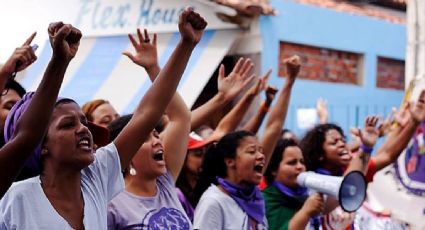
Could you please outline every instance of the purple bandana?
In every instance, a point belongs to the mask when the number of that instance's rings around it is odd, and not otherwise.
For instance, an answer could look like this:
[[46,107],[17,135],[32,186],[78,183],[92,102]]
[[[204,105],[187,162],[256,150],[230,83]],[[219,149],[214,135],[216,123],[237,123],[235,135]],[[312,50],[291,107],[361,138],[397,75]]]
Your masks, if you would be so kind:
[[[28,108],[33,97],[35,93],[33,92],[29,92],[24,95],[21,100],[16,103],[9,112],[5,122],[4,129],[4,133],[5,143],[9,142],[13,136],[18,122],[21,117]],[[41,174],[41,155],[42,143],[40,143],[34,150],[30,157],[27,160],[24,166],[20,172],[26,174],[24,175],[29,175],[33,176]],[[57,103],[65,99],[70,100],[66,98],[58,98],[56,102]]]
[[323,168],[317,168],[315,172],[319,174],[326,175],[332,175],[332,173],[330,171]]
[[289,197],[295,198],[295,199],[304,201],[308,196],[308,189],[303,187],[299,187],[296,189],[290,188],[281,183],[275,181],[275,182],[272,183],[273,186],[277,188],[280,192]]
[[251,186],[247,188],[243,188],[228,181],[222,178],[217,177],[217,181],[219,185],[221,185],[224,190],[229,193],[230,196],[234,199],[241,209],[247,213],[250,218],[254,219],[258,223],[263,223],[264,218],[265,214],[265,204],[264,199],[260,191],[257,186]]

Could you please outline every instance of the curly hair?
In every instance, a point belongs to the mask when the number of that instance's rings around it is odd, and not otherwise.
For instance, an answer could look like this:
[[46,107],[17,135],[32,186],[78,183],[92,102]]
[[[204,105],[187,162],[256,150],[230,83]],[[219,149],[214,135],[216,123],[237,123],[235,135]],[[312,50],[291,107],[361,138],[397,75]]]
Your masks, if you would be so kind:
[[298,147],[298,145],[294,140],[290,139],[280,139],[277,143],[277,144],[272,154],[271,158],[264,174],[265,179],[267,183],[267,184],[271,184],[275,179],[275,177],[273,174],[273,172],[277,171],[279,167],[280,163],[283,159],[284,152],[287,147],[294,147],[292,146]]
[[339,132],[344,137],[344,132],[338,125],[330,123],[326,124],[320,124],[316,126],[305,134],[303,138],[300,143],[301,150],[302,150],[307,170],[314,171],[322,166],[321,163],[320,158],[326,156],[323,148],[323,144],[326,139],[326,133],[330,130],[335,130]]
[[202,166],[202,171],[199,178],[198,182],[194,190],[194,199],[198,202],[203,193],[212,183],[216,184],[216,176],[223,178],[227,176],[227,168],[225,163],[225,159],[236,159],[237,149],[241,140],[249,136],[255,136],[255,134],[251,132],[247,131],[237,131],[228,134],[221,138],[221,140],[216,144],[210,147],[205,155]]

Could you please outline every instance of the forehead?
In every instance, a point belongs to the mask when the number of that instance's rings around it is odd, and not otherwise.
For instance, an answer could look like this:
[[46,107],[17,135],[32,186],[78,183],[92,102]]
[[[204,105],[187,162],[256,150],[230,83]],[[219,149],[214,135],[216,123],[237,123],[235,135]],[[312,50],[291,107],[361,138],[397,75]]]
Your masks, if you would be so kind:
[[243,147],[248,147],[258,145],[258,141],[256,136],[247,136],[243,138],[239,141],[239,146],[237,147],[245,148]]
[[81,108],[76,103],[72,102],[67,102],[65,103],[61,103],[56,106],[53,112],[52,116],[52,120],[59,119],[59,118],[64,116],[75,115],[79,116],[83,115]]
[[4,95],[0,97],[0,100],[3,102],[13,100],[17,101],[21,99],[21,98],[18,93],[14,90],[13,89],[9,89],[7,93],[7,94]]
[[302,154],[302,152],[300,148],[296,146],[288,146],[290,147],[286,147],[283,154],[283,159],[292,158],[298,158],[303,157]]
[[342,134],[338,131],[335,129],[330,129],[332,130],[328,130],[325,135],[325,136],[327,140],[330,139],[338,139],[343,138]]
[[93,114],[111,113],[116,113],[115,109],[108,103],[105,103],[101,105],[96,108],[93,112]]

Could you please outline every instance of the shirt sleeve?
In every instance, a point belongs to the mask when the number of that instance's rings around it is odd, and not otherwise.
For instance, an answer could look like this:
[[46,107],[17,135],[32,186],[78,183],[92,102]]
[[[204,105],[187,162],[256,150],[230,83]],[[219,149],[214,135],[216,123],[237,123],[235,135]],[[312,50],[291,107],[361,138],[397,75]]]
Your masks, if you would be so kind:
[[115,208],[111,203],[108,205],[107,222],[107,226],[108,230],[113,230],[118,228],[117,226],[117,222],[116,217],[117,219],[117,213]]
[[199,229],[218,230],[222,229],[223,225],[224,213],[218,201],[212,198],[208,198],[204,199],[201,199],[195,211],[194,222],[194,226],[193,224],[194,229]]
[[107,200],[109,201],[124,189],[124,180],[122,175],[119,155],[116,147],[113,142],[106,146],[101,148],[96,151],[95,157],[95,161],[89,166],[90,170],[94,172],[100,179],[100,182]]
[[6,230],[6,228],[7,230],[6,225],[4,221],[3,215],[4,214],[0,213],[0,230]]

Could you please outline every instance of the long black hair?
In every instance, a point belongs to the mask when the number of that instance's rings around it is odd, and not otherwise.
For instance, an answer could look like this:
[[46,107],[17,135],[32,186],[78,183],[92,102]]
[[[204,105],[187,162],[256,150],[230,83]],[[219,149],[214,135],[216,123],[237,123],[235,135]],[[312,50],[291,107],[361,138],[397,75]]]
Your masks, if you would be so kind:
[[344,137],[344,132],[338,125],[330,123],[325,124],[320,124],[314,127],[314,128],[307,132],[303,139],[301,140],[300,145],[304,158],[307,170],[311,170],[314,171],[321,167],[322,167],[322,163],[320,159],[325,156],[325,152],[323,148],[323,144],[326,139],[326,133],[330,130],[335,130],[339,132]]
[[284,152],[287,147],[291,147],[294,146],[298,147],[298,145],[294,140],[290,139],[280,139],[277,143],[277,144],[273,152],[267,168],[265,172],[264,176],[266,180],[267,184],[271,184],[275,179],[275,177],[273,174],[273,172],[277,171],[281,162],[283,158]]
[[205,156],[202,166],[202,170],[197,184],[194,190],[194,198],[197,203],[205,190],[213,183],[216,184],[216,176],[224,178],[227,176],[227,168],[225,163],[225,159],[235,159],[236,157],[237,149],[239,145],[241,140],[249,136],[255,136],[255,134],[251,132],[247,131],[237,131],[228,134],[223,137],[219,142],[209,148]]

